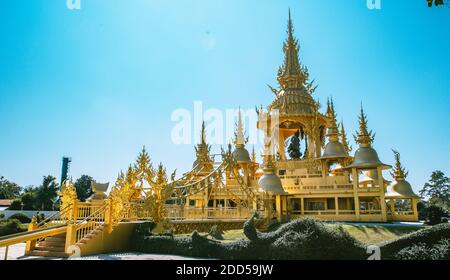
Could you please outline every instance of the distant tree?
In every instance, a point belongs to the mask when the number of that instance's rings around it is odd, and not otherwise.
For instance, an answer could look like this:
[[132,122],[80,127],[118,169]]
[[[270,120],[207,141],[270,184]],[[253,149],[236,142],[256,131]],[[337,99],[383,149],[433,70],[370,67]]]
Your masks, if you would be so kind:
[[47,210],[53,210],[53,206],[57,198],[59,185],[56,181],[56,178],[50,175],[46,176],[44,176],[43,182],[41,186],[38,187],[36,194],[36,205],[38,209],[42,211]]
[[19,197],[21,191],[21,187],[15,183],[10,181],[9,181],[2,176],[0,176],[0,199],[13,199]]
[[22,203],[20,198],[17,198],[13,200],[11,204],[8,208],[8,210],[22,210]]
[[419,192],[422,198],[429,198],[430,204],[437,204],[446,207],[450,206],[450,179],[441,171],[433,171],[430,180],[424,185],[423,189]]
[[75,188],[76,188],[77,196],[79,200],[84,201],[93,194],[92,188],[91,187],[91,183],[96,181],[90,176],[86,175],[83,175],[79,178],[78,178],[74,184]]
[[25,189],[23,195],[22,193],[21,199],[23,207],[23,210],[36,210],[37,208],[37,188],[33,187],[29,187]]
[[300,159],[302,155],[301,151],[299,150],[301,149],[300,144],[300,131],[298,131],[290,138],[290,142],[288,148],[288,153],[291,159]]
[[441,6],[445,4],[448,4],[443,1],[445,0],[427,0],[428,7],[432,7],[434,2],[434,6]]
[[430,225],[434,225],[438,224],[443,223],[443,218],[447,216],[449,214],[448,213],[447,209],[439,205],[430,205],[428,208],[428,222]]

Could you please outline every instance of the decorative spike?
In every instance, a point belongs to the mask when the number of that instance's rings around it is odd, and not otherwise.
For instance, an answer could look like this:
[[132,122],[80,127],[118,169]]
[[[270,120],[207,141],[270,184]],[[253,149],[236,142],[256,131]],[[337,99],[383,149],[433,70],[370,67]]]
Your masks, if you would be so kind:
[[396,161],[393,172],[391,172],[391,176],[396,180],[402,180],[406,178],[408,174],[408,173],[402,165],[400,161],[400,154],[398,151],[394,150],[392,150],[394,154],[395,160]]
[[201,144],[206,144],[206,132],[205,123],[203,120],[202,124],[201,133]]
[[344,146],[347,152],[350,153],[352,151],[352,147],[349,144],[345,130],[344,126],[343,121],[341,121],[340,126],[341,130],[340,131],[340,141]]
[[245,145],[246,141],[245,139],[243,126],[241,112],[240,108],[239,107],[238,118],[238,122],[236,127],[235,138],[234,144],[239,147],[243,147]]
[[254,147],[254,146],[253,144],[252,151],[251,161],[254,163],[256,162],[256,155]]
[[278,81],[281,87],[285,88],[289,86],[293,86],[302,84],[303,82],[307,80],[306,76],[307,70],[300,65],[298,54],[299,50],[298,42],[295,38],[291,16],[289,11],[288,25],[287,32],[287,38],[283,45],[283,49],[285,56],[283,65],[279,68],[278,75]]
[[367,118],[365,114],[361,103],[361,110],[359,118],[359,132],[357,132],[354,136],[355,140],[360,146],[364,146],[369,147],[373,143],[375,135],[371,132],[373,131],[368,131],[367,126]]
[[336,116],[333,100],[331,97],[328,102],[328,108],[329,112],[327,112],[328,114],[328,116],[331,120],[331,126],[328,128],[327,135],[328,136],[330,141],[339,141],[339,133],[337,125]]

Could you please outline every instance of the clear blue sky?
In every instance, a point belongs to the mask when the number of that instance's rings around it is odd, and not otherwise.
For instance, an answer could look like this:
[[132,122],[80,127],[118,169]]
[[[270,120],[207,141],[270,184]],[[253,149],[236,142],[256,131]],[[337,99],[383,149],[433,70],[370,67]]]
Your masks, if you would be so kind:
[[356,130],[360,101],[364,103],[370,126],[376,133],[375,146],[383,162],[393,163],[392,147],[401,152],[403,163],[410,172],[409,180],[417,191],[427,180],[432,171],[438,168],[450,176],[450,112],[450,8],[427,8],[425,0],[382,0],[382,10],[368,10],[365,0],[291,0],[235,0],[157,1],[81,0],[81,10],[67,10],[65,0],[2,0],[0,11],[0,174],[24,186],[40,183],[43,175],[51,174],[59,178],[62,155],[72,156],[71,174],[75,179],[82,174],[89,174],[99,181],[113,182],[118,172],[134,161],[142,146],[146,145],[154,162],[162,161],[169,169],[187,170],[195,159],[193,146],[172,144],[170,134],[172,128],[171,113],[178,108],[193,109],[193,100],[202,100],[205,107],[224,109],[237,107],[252,108],[256,105],[268,105],[273,97],[266,84],[276,85],[276,72],[282,61],[282,43],[286,36],[287,10],[291,7],[295,31],[301,45],[301,59],[319,85],[315,97],[323,101],[333,95],[339,119],[343,119],[349,134]]

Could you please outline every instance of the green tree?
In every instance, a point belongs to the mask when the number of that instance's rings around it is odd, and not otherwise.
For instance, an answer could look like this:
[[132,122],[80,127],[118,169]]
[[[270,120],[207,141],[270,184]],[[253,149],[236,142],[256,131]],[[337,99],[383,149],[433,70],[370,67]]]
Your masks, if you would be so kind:
[[288,153],[291,159],[300,159],[302,155],[301,151],[299,150],[301,149],[300,144],[300,131],[298,131],[290,138],[290,142],[288,148]]
[[23,206],[23,210],[36,210],[37,198],[37,188],[33,187],[29,187],[25,189],[23,195],[22,193],[21,199]]
[[0,176],[0,199],[13,199],[19,197],[21,191],[21,187],[15,183],[9,181],[2,176]]
[[75,188],[76,188],[77,196],[80,201],[84,201],[93,194],[92,188],[91,187],[91,183],[96,181],[90,176],[86,175],[83,175],[79,178],[78,178],[74,184]]
[[432,7],[434,2],[434,6],[441,6],[448,3],[444,3],[444,0],[443,0],[427,0],[428,7]]
[[38,209],[42,211],[47,210],[53,210],[53,207],[55,202],[57,198],[59,185],[56,181],[56,178],[50,175],[46,176],[44,176],[43,182],[41,186],[38,187],[36,194],[36,205]]
[[8,208],[8,210],[22,210],[22,203],[20,198],[17,198],[13,200],[11,204]]
[[433,171],[430,180],[424,185],[423,189],[419,192],[422,198],[429,198],[430,204],[437,204],[446,207],[450,206],[450,179],[441,171]]

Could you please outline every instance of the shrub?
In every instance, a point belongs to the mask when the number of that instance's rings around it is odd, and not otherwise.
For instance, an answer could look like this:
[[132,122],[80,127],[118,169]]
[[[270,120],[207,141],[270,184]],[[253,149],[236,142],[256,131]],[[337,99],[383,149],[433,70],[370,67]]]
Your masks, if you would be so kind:
[[439,205],[430,205],[428,208],[428,222],[430,225],[434,225],[439,224],[443,222],[443,217],[445,217],[449,214],[448,213],[447,209]]
[[215,225],[211,227],[208,234],[213,238],[217,240],[223,240],[224,238],[223,236],[224,232],[216,225]]
[[15,219],[21,222],[22,223],[29,223],[31,222],[31,218],[30,218],[24,214],[22,213],[17,213],[9,217],[10,220]]
[[420,243],[404,248],[394,255],[396,259],[405,260],[450,260],[450,239],[443,239],[436,244],[430,246],[424,243]]
[[20,221],[19,221],[15,219],[10,219],[5,222],[0,224],[0,236],[8,235],[17,233],[22,232],[27,230],[21,228],[20,225],[21,225]]
[[4,219],[5,217],[5,215],[4,214],[0,214],[0,219]]
[[[273,259],[360,259],[365,258],[365,248],[341,228],[327,228],[321,223],[311,219],[297,220],[281,226],[274,232],[262,233],[256,230],[253,219],[249,219],[244,225],[244,233],[251,240],[241,240],[224,244],[207,238],[194,231],[191,237],[182,238],[159,236],[144,236],[137,234],[136,250],[150,253],[169,254],[178,254],[188,256],[227,259],[260,259],[264,260]],[[136,230],[143,232],[143,228]]]
[[450,239],[450,224],[441,224],[423,229],[407,235],[401,237],[395,240],[385,243],[381,245],[381,253],[383,259],[396,259],[396,253],[406,248],[411,246],[411,244],[423,244],[427,246],[432,246],[437,243],[442,239]]

